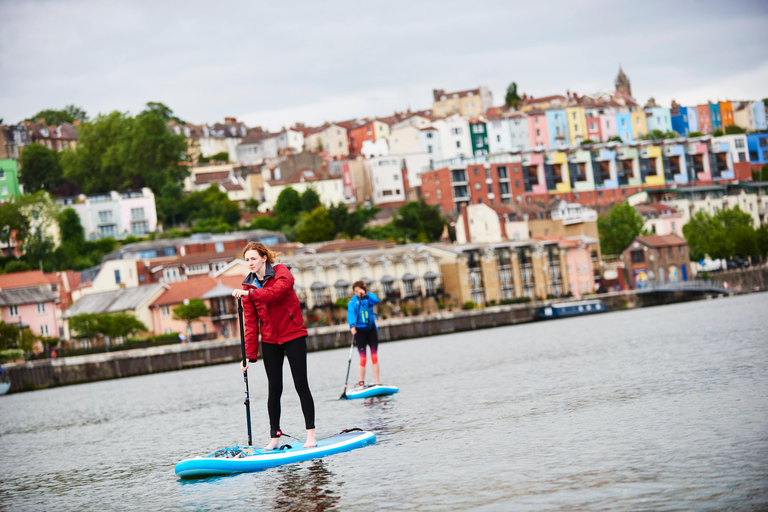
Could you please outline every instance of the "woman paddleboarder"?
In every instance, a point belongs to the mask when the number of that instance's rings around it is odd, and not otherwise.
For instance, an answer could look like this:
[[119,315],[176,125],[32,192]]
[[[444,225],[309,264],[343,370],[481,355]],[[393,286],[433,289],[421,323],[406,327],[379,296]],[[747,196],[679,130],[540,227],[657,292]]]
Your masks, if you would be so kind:
[[[243,290],[233,290],[233,296],[242,299],[244,314],[246,355],[249,362],[256,362],[258,354],[258,332],[261,331],[262,355],[268,382],[268,409],[271,441],[264,449],[278,449],[281,434],[280,423],[281,408],[280,401],[283,388],[283,360],[287,355],[296,390],[299,396],[307,430],[307,438],[304,448],[316,446],[314,418],[315,414],[314,405],[307,378],[307,351],[306,338],[308,333],[304,324],[299,301],[293,288],[294,278],[286,266],[275,262],[278,255],[259,242],[249,242],[242,253],[250,272],[243,282]],[[241,369],[244,373],[248,368],[247,362]]]
[[379,368],[377,352],[378,346],[377,328],[372,307],[380,301],[373,292],[369,293],[364,281],[360,280],[353,283],[354,296],[349,300],[347,319],[359,353],[359,386],[364,387],[366,367],[366,347],[370,347],[370,352],[374,382],[377,386],[379,383]]

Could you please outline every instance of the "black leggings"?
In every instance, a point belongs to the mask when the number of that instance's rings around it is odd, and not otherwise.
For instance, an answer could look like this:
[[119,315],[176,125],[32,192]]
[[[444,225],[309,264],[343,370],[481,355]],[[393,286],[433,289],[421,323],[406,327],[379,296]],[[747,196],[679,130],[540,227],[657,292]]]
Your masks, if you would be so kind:
[[271,438],[279,437],[281,409],[280,401],[283,388],[283,364],[284,356],[287,356],[294,382],[295,388],[300,398],[301,406],[305,419],[306,429],[314,429],[314,419],[315,415],[314,404],[307,380],[307,352],[306,337],[301,337],[282,344],[265,343],[261,344],[264,365],[268,380],[268,401],[267,406],[270,422]]

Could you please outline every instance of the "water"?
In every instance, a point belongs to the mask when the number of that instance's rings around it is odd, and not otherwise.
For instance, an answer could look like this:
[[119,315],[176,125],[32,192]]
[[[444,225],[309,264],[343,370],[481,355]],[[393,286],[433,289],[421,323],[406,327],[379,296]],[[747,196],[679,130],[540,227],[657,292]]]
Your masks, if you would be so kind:
[[[309,377],[316,403],[319,438],[355,426],[377,431],[379,444],[326,458],[255,473],[188,482],[177,480],[172,468],[180,460],[246,441],[242,380],[235,364],[123,379],[0,397],[0,510],[487,510],[519,511],[595,510],[768,510],[768,293],[747,296],[628,311],[383,344],[380,350],[383,382],[400,386],[401,393],[382,399],[339,401],[349,349],[309,354]],[[268,443],[265,377],[260,363],[250,372],[254,443]],[[300,438],[305,434],[297,395],[288,383],[283,400],[283,430]]]

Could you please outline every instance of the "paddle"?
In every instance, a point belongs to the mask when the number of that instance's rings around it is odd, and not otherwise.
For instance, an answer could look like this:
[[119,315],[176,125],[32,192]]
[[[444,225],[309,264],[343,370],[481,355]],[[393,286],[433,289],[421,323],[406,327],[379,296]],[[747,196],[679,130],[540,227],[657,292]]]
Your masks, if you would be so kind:
[[[353,336],[351,345],[345,382],[344,389],[340,399],[346,399],[347,397],[348,378],[349,376],[351,366],[351,362],[353,355],[355,343],[354,336]],[[361,305],[361,300],[359,299],[357,310],[355,318],[355,326],[356,328],[357,320],[358,316]]]
[[[245,400],[244,402],[246,409],[247,428],[248,434],[248,446],[252,446],[252,435],[250,411],[249,396],[249,392],[247,370],[243,371],[245,387]],[[243,363],[243,368],[247,364],[247,360],[245,344],[244,329],[242,298],[238,298],[238,309],[242,351]]]

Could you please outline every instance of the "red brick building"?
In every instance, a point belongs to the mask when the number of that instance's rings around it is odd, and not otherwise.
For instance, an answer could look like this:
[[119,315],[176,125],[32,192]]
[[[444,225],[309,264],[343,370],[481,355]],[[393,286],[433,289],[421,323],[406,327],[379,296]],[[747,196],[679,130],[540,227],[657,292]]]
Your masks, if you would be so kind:
[[659,235],[637,237],[622,253],[627,281],[633,289],[643,288],[656,284],[664,284],[687,281],[690,275],[690,264],[689,249],[686,241],[677,235]]

